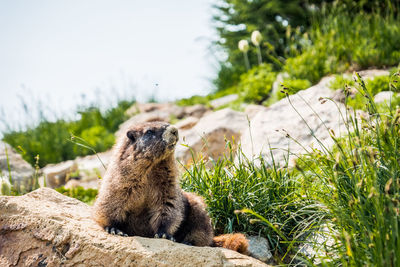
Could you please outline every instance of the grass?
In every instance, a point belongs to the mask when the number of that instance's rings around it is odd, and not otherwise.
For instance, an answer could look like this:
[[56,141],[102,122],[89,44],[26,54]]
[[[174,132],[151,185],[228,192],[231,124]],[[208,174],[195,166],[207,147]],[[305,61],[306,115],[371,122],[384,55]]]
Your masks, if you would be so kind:
[[[277,255],[284,255],[292,249],[293,243],[305,238],[313,225],[319,223],[315,220],[320,220],[318,208],[315,202],[305,196],[301,180],[297,179],[284,169],[269,165],[261,159],[260,167],[248,159],[239,151],[236,159],[231,147],[228,142],[229,155],[212,162],[212,166],[208,168],[209,163],[202,159],[195,161],[191,167],[187,169],[182,178],[182,186],[185,190],[195,192],[204,198],[208,206],[208,210],[217,234],[236,232],[242,232],[252,235],[260,235],[266,237]],[[247,208],[250,213],[255,212],[265,220],[256,219],[240,211]]]
[[60,193],[69,197],[75,198],[89,205],[93,204],[98,193],[98,190],[89,188],[90,189],[84,189],[83,187],[79,186],[74,188],[70,188],[60,187],[55,190]]
[[347,114],[350,120],[348,127],[353,130],[349,132],[347,137],[341,138],[332,137],[335,142],[335,147],[330,151],[316,151],[298,161],[302,177],[309,182],[311,188],[318,184],[318,190],[311,189],[310,196],[326,207],[325,213],[336,234],[332,237],[336,240],[337,247],[330,252],[337,256],[325,259],[325,264],[335,266],[341,265],[348,266],[400,266],[400,244],[399,235],[400,217],[399,213],[400,181],[400,173],[398,148],[400,143],[399,126],[400,111],[399,107],[389,106],[386,112],[378,112],[378,108],[371,99],[371,91],[366,86],[365,82],[358,76],[356,82],[361,88],[368,103],[367,110],[369,114],[368,118],[356,119],[355,112]]

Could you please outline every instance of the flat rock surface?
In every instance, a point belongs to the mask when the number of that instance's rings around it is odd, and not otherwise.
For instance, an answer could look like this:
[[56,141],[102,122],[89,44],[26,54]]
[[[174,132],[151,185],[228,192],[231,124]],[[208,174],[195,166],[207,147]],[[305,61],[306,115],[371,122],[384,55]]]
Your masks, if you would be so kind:
[[123,237],[110,235],[98,226],[90,217],[90,207],[80,201],[64,196],[49,188],[42,188],[23,196],[17,197],[0,197],[0,266],[268,266],[255,259],[226,249],[206,247],[194,247],[172,242],[167,240],[143,238],[139,237]]

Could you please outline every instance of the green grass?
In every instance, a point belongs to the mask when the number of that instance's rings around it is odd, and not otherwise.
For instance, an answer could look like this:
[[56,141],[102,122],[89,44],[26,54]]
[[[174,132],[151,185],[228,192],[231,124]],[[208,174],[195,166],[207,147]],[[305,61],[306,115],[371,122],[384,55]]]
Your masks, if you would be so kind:
[[90,189],[84,189],[83,187],[79,186],[74,188],[70,188],[60,187],[55,190],[60,193],[69,197],[75,198],[89,205],[93,204],[98,193],[98,190],[89,188]]
[[365,12],[354,13],[350,10],[344,9],[339,6],[335,9],[313,24],[313,28],[308,36],[303,41],[303,50],[298,56],[287,59],[284,69],[291,77],[299,79],[306,79],[314,83],[318,82],[320,78],[328,74],[333,73],[343,72],[349,69],[355,70],[364,69],[371,67],[379,68],[398,65],[400,58],[400,19],[389,10],[383,12],[363,13]]
[[70,121],[60,119],[54,122],[48,120],[44,117],[37,125],[21,131],[17,130],[10,130],[4,133],[3,140],[11,145],[17,151],[21,153],[24,159],[32,165],[35,165],[35,158],[38,154],[40,158],[38,163],[40,167],[44,167],[47,163],[55,163],[86,155],[93,154],[93,150],[77,145],[71,141],[71,136],[78,136],[86,141],[85,145],[91,146],[95,151],[100,152],[107,150],[114,144],[114,133],[118,128],[118,126],[128,118],[125,112],[135,101],[120,101],[116,106],[105,111],[101,111],[99,107],[91,107],[83,109],[78,112],[80,116],[80,120]]
[[[294,177],[286,169],[275,166],[270,166],[262,160],[260,166],[249,160],[239,151],[236,161],[230,146],[229,155],[212,163],[211,168],[206,165],[211,163],[203,160],[195,161],[191,167],[187,169],[182,178],[182,186],[185,190],[195,192],[204,198],[208,206],[208,210],[215,228],[216,234],[236,232],[243,232],[248,234],[264,236],[268,239],[275,253],[282,256],[291,250],[293,243],[302,240],[321,217],[315,215],[320,213],[314,201],[306,197],[301,180]],[[245,214],[241,210],[247,208],[265,218],[264,221]]]
[[[329,151],[317,151],[298,160],[298,168],[301,172],[304,180],[309,182],[310,196],[325,206],[326,217],[330,218],[329,222],[336,233],[333,237],[337,242],[336,248],[329,252],[334,256],[326,259],[326,264],[334,266],[342,265],[347,266],[400,266],[400,244],[399,235],[400,217],[399,213],[400,205],[400,170],[399,163],[400,157],[398,152],[400,143],[399,126],[400,111],[399,107],[391,106],[384,112],[378,112],[378,108],[371,99],[369,95],[370,91],[362,80],[358,77],[356,82],[366,94],[368,117],[357,121],[353,113],[348,114],[350,131],[347,137],[341,138],[332,137],[335,142],[334,148]],[[314,184],[318,184],[317,191]]]

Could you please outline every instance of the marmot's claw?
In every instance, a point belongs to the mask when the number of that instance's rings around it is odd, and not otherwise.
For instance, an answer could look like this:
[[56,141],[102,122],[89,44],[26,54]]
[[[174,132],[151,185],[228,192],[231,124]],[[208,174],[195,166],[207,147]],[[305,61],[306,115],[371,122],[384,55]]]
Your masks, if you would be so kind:
[[112,227],[106,227],[105,230],[106,231],[111,234],[115,235],[124,236],[128,236],[127,234],[120,230],[116,228]]
[[176,241],[174,237],[166,233],[160,232],[162,233],[156,233],[154,236],[154,238],[158,238],[167,239],[174,242]]
[[189,242],[185,241],[184,241],[181,243],[189,246],[193,246],[193,244]]

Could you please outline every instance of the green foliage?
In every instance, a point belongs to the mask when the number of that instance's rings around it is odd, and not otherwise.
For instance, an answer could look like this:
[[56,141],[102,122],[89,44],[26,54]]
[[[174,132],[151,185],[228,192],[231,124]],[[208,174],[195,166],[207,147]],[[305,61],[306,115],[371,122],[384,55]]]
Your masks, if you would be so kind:
[[270,95],[272,90],[272,86],[277,76],[276,72],[273,72],[271,65],[267,64],[262,64],[253,68],[247,72],[241,75],[240,80],[237,86],[237,90],[245,102],[254,102],[259,104],[266,100]]
[[44,119],[35,127],[31,127],[23,131],[16,131],[14,130],[4,133],[3,140],[13,146],[17,151],[21,152],[24,159],[33,165],[35,164],[35,159],[36,155],[40,155],[39,167],[42,167],[49,163],[54,163],[76,158],[77,156],[92,155],[93,151],[76,145],[70,141],[72,135],[79,136],[83,139],[98,152],[105,151],[113,145],[114,141],[113,133],[118,129],[119,124],[127,119],[125,112],[135,101],[120,101],[117,106],[102,113],[99,107],[92,107],[84,109],[79,112],[81,119],[74,121],[67,121],[62,119],[52,122]]
[[[304,28],[308,28],[310,24],[312,16],[312,9],[310,9],[310,1],[298,0],[290,0],[286,1],[276,0],[261,0],[257,1],[235,0],[220,0],[214,6],[215,11],[214,20],[216,23],[216,29],[220,37],[216,43],[219,48],[226,53],[227,59],[221,60],[220,69],[215,84],[218,90],[223,90],[236,84],[240,79],[239,75],[246,71],[242,52],[238,51],[238,42],[243,39],[249,40],[251,33],[255,30],[259,30],[264,38],[260,45],[263,61],[274,65],[275,70],[280,69],[283,57],[290,53],[291,49],[297,49],[297,36]],[[257,57],[256,47],[251,46],[248,54],[251,66],[253,66],[258,62]],[[321,1],[312,1],[317,8],[321,5]],[[289,29],[298,29],[293,32]]]
[[11,195],[11,193],[12,187],[10,183],[6,177],[0,175],[0,195]]
[[307,79],[314,83],[326,74],[340,72],[344,71],[349,68],[358,69],[364,69],[372,66],[377,67],[392,66],[397,64],[400,60],[400,18],[389,8],[387,12],[367,13],[363,11],[359,13],[346,9],[347,5],[339,6],[328,13],[321,19],[319,23],[315,23],[310,34],[310,42],[306,43],[301,54],[295,57],[287,59],[284,69],[293,77],[301,79]]
[[318,82],[320,78],[331,71],[329,64],[327,64],[327,59],[328,59],[326,54],[318,50],[314,47],[310,47],[308,51],[306,51],[298,56],[292,58],[288,58],[285,64],[284,69],[292,78],[301,79],[305,79],[310,81],[314,83]]
[[177,105],[182,106],[190,106],[198,104],[207,105],[209,104],[210,98],[209,96],[203,96],[195,95],[193,96],[188,98],[184,98],[177,101],[176,102]]
[[[311,224],[311,215],[317,211],[313,202],[304,198],[302,192],[301,181],[293,178],[286,170],[270,166],[262,160],[260,166],[249,160],[239,151],[237,161],[234,160],[234,155],[230,146],[230,155],[212,163],[212,167],[207,168],[205,160],[196,161],[184,174],[182,180],[182,186],[185,190],[195,192],[204,197],[217,234],[235,232],[244,232],[250,234],[260,234],[268,238],[274,249],[284,254],[291,247],[287,244],[279,242],[283,239],[289,242],[295,239],[301,239],[299,233],[305,234],[308,230],[306,226]],[[270,224],[252,218],[238,211],[249,208],[266,218]],[[278,228],[281,236],[275,232]]]
[[[295,79],[286,79],[288,80],[284,80],[283,83],[282,83],[286,90],[285,90],[289,95],[296,94],[298,91],[303,90],[308,88],[312,85],[310,81],[309,80]],[[286,94],[281,91],[280,91],[276,94],[278,94],[278,100],[283,98],[286,97]]]
[[348,95],[346,102],[347,105],[355,109],[359,109],[366,110],[369,102],[368,94],[373,97],[380,92],[385,91],[393,91],[398,92],[396,87],[390,86],[393,76],[389,76],[385,75],[379,76],[365,80],[365,87],[369,92],[364,91],[364,88],[355,82],[353,79],[347,78],[341,75],[337,75],[335,79],[331,82],[329,86],[334,90],[341,89]]
[[[105,127],[101,126],[93,126],[93,127],[86,129],[81,132],[81,138],[86,141],[88,145],[94,149],[96,151],[104,151],[111,147],[114,144],[115,140],[114,134],[109,132]],[[75,153],[79,153],[79,148],[75,145],[74,150]]]
[[75,198],[90,205],[92,205],[98,193],[98,189],[84,189],[83,187],[79,186],[78,187],[70,188],[66,189],[68,188],[62,187],[56,188],[56,191],[60,193],[69,197]]

